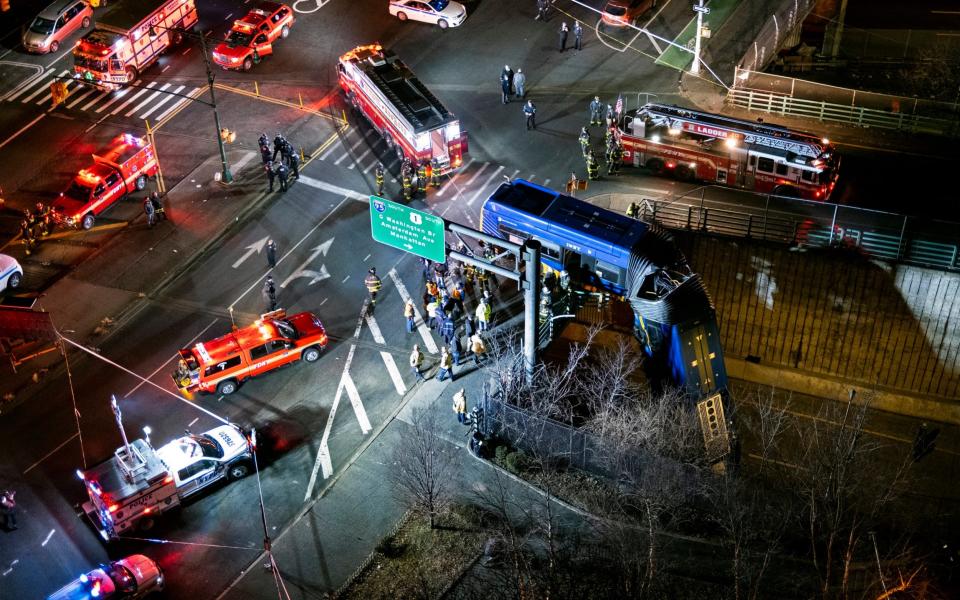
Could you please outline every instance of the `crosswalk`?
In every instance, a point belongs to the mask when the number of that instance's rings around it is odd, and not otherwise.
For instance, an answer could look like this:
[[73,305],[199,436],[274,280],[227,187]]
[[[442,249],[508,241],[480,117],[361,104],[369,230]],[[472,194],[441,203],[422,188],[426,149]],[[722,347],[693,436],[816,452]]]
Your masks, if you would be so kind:
[[[435,198],[455,198],[467,201],[466,205],[471,207],[486,198],[505,180],[519,177],[549,187],[551,178],[539,178],[536,173],[525,174],[519,169],[511,169],[495,162],[476,159],[467,155],[465,164],[452,173],[447,175],[440,188],[428,194]],[[399,169],[399,160],[393,152],[388,152],[380,138],[372,143],[361,135],[348,133],[323,150],[317,159],[348,170],[355,170],[367,175],[381,160],[390,173],[397,173]],[[354,128],[351,133],[358,131]]]
[[149,118],[158,123],[191,99],[185,96],[194,96],[204,88],[176,84],[152,82],[144,84],[137,82],[132,86],[113,91],[106,91],[82,83],[72,78],[72,72],[66,69],[59,71],[52,67],[40,75],[24,82],[5,96],[2,101],[27,105],[33,104],[47,110],[51,105],[50,84],[57,80],[67,83],[69,95],[59,110],[88,112],[95,115],[142,119]]

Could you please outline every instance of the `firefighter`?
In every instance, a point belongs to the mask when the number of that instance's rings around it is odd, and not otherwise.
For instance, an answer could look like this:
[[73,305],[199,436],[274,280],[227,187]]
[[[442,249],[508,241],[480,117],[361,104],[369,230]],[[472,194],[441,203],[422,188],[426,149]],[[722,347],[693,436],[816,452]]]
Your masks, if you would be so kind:
[[599,179],[599,166],[595,158],[593,151],[592,150],[588,152],[586,163],[588,174],[588,178],[591,180],[595,180]]
[[374,267],[369,268],[367,276],[365,277],[364,284],[369,294],[371,305],[375,305],[377,293],[381,290],[382,286],[381,279],[376,274],[376,268]]
[[50,224],[50,210],[41,202],[37,202],[36,204],[37,226],[39,234],[37,237],[44,237],[48,235],[51,229]]
[[602,115],[603,105],[600,101],[598,96],[595,96],[589,105],[590,115],[590,125],[602,125]]
[[20,227],[21,241],[24,246],[24,251],[27,256],[29,256],[35,246],[35,241],[33,237],[32,229],[30,228],[29,223],[26,219],[21,221]]
[[265,164],[264,168],[268,179],[268,192],[273,192],[274,186],[274,182],[276,177],[276,173],[274,169],[272,161],[268,160]]
[[281,161],[276,168],[276,174],[279,180],[280,188],[280,192],[286,192],[288,187],[288,176],[289,172],[287,167]]
[[263,294],[265,302],[268,306],[268,311],[272,311],[276,310],[278,304],[275,285],[272,276],[267,275],[264,283]]
[[581,146],[582,154],[585,160],[588,151],[590,148],[591,142],[590,135],[586,127],[582,127],[579,137],[579,142]]
[[618,175],[621,167],[623,156],[623,148],[621,143],[615,140],[613,144],[612,153],[612,161],[609,165],[609,174]]
[[168,220],[163,205],[160,200],[160,196],[158,192],[154,191],[148,197],[153,206],[155,214],[156,222],[163,220]]
[[152,228],[155,223],[155,211],[153,203],[149,196],[144,198],[143,207],[146,215],[148,228]]
[[615,115],[614,110],[612,105],[607,104],[606,111],[606,116],[605,120],[607,129],[613,126],[615,119]]
[[640,212],[640,205],[636,202],[631,202],[626,211],[626,216],[635,219],[639,218]]
[[605,147],[605,161],[608,167],[608,171],[612,169],[611,165],[613,160],[613,152],[614,144],[612,139],[608,136]]
[[299,179],[299,166],[300,162],[299,155],[293,150],[289,155],[289,163],[292,174],[293,179]]
[[428,164],[426,160],[423,160],[418,167],[417,174],[418,192],[425,194],[427,186],[427,166]]
[[609,146],[613,138],[613,128],[607,126],[604,133],[604,142],[605,146]]
[[433,158],[431,162],[431,172],[430,174],[432,187],[437,188],[441,186],[440,177],[440,167],[438,159]]
[[375,169],[375,175],[377,190],[377,196],[383,197],[384,179],[385,175],[384,168],[382,162],[378,162],[378,163]]
[[404,171],[402,175],[402,180],[403,196],[406,201],[410,201],[412,197],[412,184],[411,175],[408,168],[408,170]]

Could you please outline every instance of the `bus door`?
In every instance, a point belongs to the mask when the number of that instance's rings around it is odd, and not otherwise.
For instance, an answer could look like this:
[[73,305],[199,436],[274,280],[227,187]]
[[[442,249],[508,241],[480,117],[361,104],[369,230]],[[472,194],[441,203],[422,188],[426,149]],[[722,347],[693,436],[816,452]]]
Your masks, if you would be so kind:
[[431,154],[432,158],[437,159],[441,165],[446,165],[450,163],[448,143],[447,142],[444,135],[444,128],[438,128],[430,132],[431,148]]

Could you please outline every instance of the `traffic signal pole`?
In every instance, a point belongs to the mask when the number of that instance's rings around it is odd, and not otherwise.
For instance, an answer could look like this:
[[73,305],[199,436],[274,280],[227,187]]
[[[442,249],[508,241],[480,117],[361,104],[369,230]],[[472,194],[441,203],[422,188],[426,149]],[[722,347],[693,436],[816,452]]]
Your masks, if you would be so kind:
[[228,184],[233,182],[233,177],[228,164],[224,146],[224,142],[221,133],[222,129],[219,117],[215,96],[214,76],[211,68],[204,34],[201,29],[198,33],[207,76],[211,103],[213,111],[216,127],[218,148],[220,156],[222,169],[221,174],[221,182]]

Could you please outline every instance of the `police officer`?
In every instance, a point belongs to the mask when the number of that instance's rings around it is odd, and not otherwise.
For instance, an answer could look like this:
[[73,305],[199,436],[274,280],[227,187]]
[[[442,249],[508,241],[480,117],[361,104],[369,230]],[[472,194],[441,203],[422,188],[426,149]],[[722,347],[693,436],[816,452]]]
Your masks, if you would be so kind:
[[432,187],[436,188],[440,187],[441,183],[440,178],[440,171],[441,171],[438,159],[433,158],[431,162],[431,175],[430,173],[431,183]]
[[144,211],[146,215],[148,228],[151,228],[155,225],[155,210],[151,199],[149,196],[144,199],[143,205]]
[[266,248],[266,255],[268,266],[272,269],[276,267],[276,263],[277,245],[273,239],[269,239]]
[[427,161],[423,160],[419,165],[417,173],[418,191],[425,194],[427,185]]
[[299,179],[299,168],[300,160],[299,156],[295,151],[291,151],[289,155],[289,163],[293,178],[295,179]]
[[384,168],[382,162],[378,162],[375,169],[375,177],[377,189],[377,195],[382,197],[383,195],[384,179],[385,175]]
[[375,305],[377,293],[382,289],[382,283],[380,279],[376,274],[376,267],[370,267],[364,281],[364,284],[368,291],[371,305]]
[[261,134],[258,140],[258,145],[261,149],[265,147],[268,147],[269,141],[267,136],[266,133],[261,133]]
[[271,160],[275,162],[278,154],[282,154],[282,152],[285,142],[285,140],[282,134],[278,132],[274,139],[274,147],[273,154]]
[[273,162],[268,160],[265,164],[264,168],[267,176],[269,185],[268,192],[273,192],[274,186],[274,182],[276,177],[276,173],[274,169]]
[[594,154],[591,149],[588,153],[586,162],[589,180],[595,180],[599,179],[599,166],[595,158]]
[[262,162],[265,165],[272,162],[272,153],[268,145],[265,145],[260,147],[261,156]]
[[289,170],[281,161],[276,168],[276,174],[279,180],[280,188],[280,192],[286,192],[288,187],[288,180]]
[[502,93],[501,98],[503,104],[509,103],[511,94],[513,72],[510,69],[508,65],[505,65],[500,75],[501,93]]
[[284,139],[280,150],[281,154],[281,161],[289,166],[291,162],[293,153],[293,146],[288,140]]
[[582,154],[585,159],[591,143],[590,135],[586,127],[582,127],[579,137],[579,141],[581,146]]
[[600,101],[598,96],[595,96],[589,105],[590,115],[590,125],[602,125],[602,117],[603,105]]
[[523,112],[526,117],[526,128],[528,131],[532,129],[536,130],[536,124],[535,120],[536,112],[536,108],[532,100],[527,100],[527,101],[523,108]]
[[565,51],[567,41],[569,32],[569,28],[566,22],[562,22],[560,29],[558,33],[559,37],[558,44],[559,50],[561,53]]
[[575,39],[574,48],[578,51],[582,49],[582,43],[583,29],[579,21],[575,21],[573,31]]
[[537,0],[537,4],[538,10],[535,20],[546,19],[547,12],[549,5],[549,0]]
[[264,283],[263,294],[265,302],[268,306],[268,311],[274,311],[277,307],[277,298],[275,285],[272,276],[267,275]]

